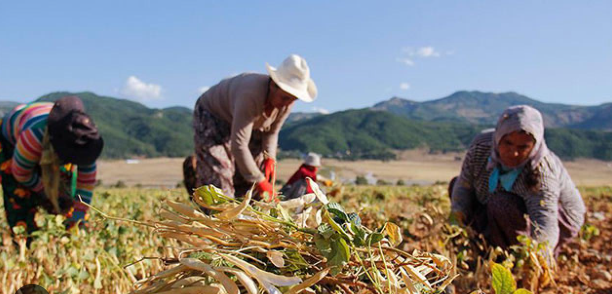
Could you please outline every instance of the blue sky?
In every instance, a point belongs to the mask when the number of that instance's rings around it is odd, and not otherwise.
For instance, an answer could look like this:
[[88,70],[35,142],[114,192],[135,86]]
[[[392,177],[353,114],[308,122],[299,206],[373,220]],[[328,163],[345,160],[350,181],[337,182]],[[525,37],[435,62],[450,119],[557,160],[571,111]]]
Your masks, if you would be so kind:
[[459,90],[476,90],[497,92],[514,91],[542,101],[586,105],[593,105],[612,101],[612,1],[6,1],[0,2],[0,99],[25,102],[54,91],[92,91],[98,94],[133,99],[152,107],[179,105],[192,107],[200,91],[226,77],[245,71],[265,72],[265,61],[277,66],[289,54],[296,53],[306,57],[319,90],[319,99],[309,104],[298,102],[295,109],[299,111],[328,110],[365,107],[394,96],[421,101],[441,98]]

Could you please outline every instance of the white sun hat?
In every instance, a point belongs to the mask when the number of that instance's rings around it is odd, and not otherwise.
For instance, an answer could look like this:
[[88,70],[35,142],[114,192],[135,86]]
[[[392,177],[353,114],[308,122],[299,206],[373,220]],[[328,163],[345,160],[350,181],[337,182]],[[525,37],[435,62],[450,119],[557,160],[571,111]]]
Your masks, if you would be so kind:
[[317,95],[317,89],[315,83],[310,77],[310,71],[305,59],[298,55],[292,54],[284,60],[278,68],[275,68],[266,63],[266,67],[269,74],[273,81],[283,90],[301,100],[306,102],[310,102],[314,101]]
[[312,152],[309,152],[306,156],[304,160],[304,163],[307,165],[313,166],[317,167],[321,165],[320,158],[321,157],[317,154]]

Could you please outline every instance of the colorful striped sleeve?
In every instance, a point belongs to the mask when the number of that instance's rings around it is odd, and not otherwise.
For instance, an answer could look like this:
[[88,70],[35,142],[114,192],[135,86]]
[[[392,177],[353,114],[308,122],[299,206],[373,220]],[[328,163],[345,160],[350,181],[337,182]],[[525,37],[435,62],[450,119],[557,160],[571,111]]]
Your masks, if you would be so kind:
[[16,144],[13,155],[13,159],[11,165],[11,171],[15,179],[20,183],[36,192],[40,192],[44,189],[40,176],[36,170],[40,160],[42,152],[42,139],[44,135],[43,129],[35,128],[29,128],[22,131],[16,141]]
[[[94,164],[78,166],[77,171],[78,169],[77,182],[77,187],[76,194],[81,197],[84,203],[90,204],[92,200],[93,195],[93,191],[96,181],[96,163],[92,163]],[[75,202],[75,210],[87,211],[88,207],[79,202]]]

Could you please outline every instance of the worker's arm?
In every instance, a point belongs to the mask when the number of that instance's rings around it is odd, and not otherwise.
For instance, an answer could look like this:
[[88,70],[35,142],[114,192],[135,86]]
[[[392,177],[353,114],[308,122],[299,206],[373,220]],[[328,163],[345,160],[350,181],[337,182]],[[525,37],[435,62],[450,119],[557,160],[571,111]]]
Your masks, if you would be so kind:
[[278,137],[281,129],[285,121],[289,115],[291,111],[293,104],[291,104],[281,111],[280,115],[271,126],[270,130],[264,133],[262,138],[263,150],[267,152],[267,153],[271,158],[276,159],[277,150],[278,144]]
[[89,165],[81,165],[77,167],[77,182],[76,193],[77,197],[74,208],[75,212],[73,215],[78,214],[83,214],[81,215],[77,215],[74,217],[81,219],[87,211],[88,207],[79,201],[79,196],[85,204],[90,204],[92,200],[94,187],[96,182],[96,163]]
[[239,171],[244,178],[249,182],[258,183],[265,179],[264,175],[259,169],[249,149],[249,144],[253,129],[254,122],[258,115],[253,111],[257,109],[255,106],[253,99],[249,99],[249,97],[245,97],[237,101],[241,101],[235,105],[231,129],[230,144],[231,151],[235,159]]
[[44,189],[40,176],[36,170],[36,168],[39,164],[42,153],[42,139],[44,135],[44,131],[38,128],[29,128],[22,131],[17,139],[10,167],[11,168],[11,172],[16,180],[33,191],[38,193],[43,191]]

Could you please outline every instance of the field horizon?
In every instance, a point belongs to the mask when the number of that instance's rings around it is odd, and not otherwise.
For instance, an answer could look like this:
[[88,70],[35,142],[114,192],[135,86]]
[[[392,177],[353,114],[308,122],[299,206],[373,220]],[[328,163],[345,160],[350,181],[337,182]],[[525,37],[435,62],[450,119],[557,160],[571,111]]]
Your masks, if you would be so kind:
[[[402,180],[407,185],[428,185],[441,182],[447,182],[459,173],[464,153],[431,154],[424,150],[408,150],[398,154],[398,160],[383,161],[379,160],[368,160],[346,161],[334,159],[323,159],[321,173],[325,176],[329,176],[331,172],[335,173],[336,179],[343,183],[354,181],[357,176],[366,176],[373,185],[379,179],[394,185],[398,180]],[[182,164],[183,158],[165,158],[157,158],[130,160],[101,160],[98,164],[98,178],[103,185],[113,185],[120,181],[129,186],[156,187],[174,187],[182,181]],[[612,162],[584,158],[563,162],[576,185],[581,186],[607,186],[612,185]],[[281,181],[286,181],[301,164],[301,160],[295,159],[284,159],[278,161],[277,178]]]

